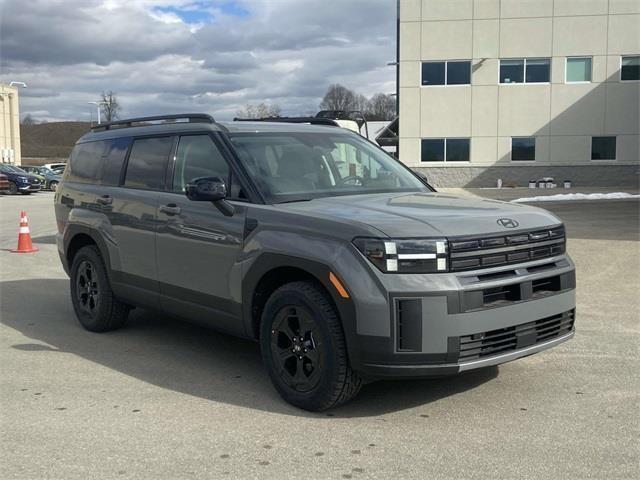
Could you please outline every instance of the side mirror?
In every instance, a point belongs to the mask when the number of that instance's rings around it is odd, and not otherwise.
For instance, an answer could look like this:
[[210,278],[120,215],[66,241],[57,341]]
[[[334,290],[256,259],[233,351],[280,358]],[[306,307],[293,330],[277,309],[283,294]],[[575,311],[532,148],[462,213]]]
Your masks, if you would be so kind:
[[232,216],[234,213],[234,207],[225,200],[227,197],[227,188],[225,182],[218,177],[201,177],[193,180],[186,186],[185,191],[187,198],[193,201],[207,201],[212,202],[217,209],[226,216]]

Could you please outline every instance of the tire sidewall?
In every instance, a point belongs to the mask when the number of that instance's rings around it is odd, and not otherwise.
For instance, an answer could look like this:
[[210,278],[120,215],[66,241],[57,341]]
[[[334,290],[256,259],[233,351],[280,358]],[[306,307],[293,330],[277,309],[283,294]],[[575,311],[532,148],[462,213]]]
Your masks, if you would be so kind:
[[[339,372],[339,362],[337,351],[336,339],[332,334],[328,324],[327,314],[303,291],[285,286],[277,290],[267,302],[263,311],[260,336],[261,351],[263,362],[275,387],[283,398],[294,405],[304,409],[311,410],[321,409],[330,397],[333,387],[338,380]],[[276,371],[271,352],[271,335],[272,326],[277,314],[286,306],[293,306],[306,309],[310,314],[322,338],[323,348],[321,352],[322,358],[321,379],[317,386],[308,392],[297,392],[284,383]]]

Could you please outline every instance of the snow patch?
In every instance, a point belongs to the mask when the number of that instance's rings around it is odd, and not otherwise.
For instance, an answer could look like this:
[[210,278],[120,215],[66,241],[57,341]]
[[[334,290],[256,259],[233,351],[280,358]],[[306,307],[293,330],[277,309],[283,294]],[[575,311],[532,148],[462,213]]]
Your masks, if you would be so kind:
[[518,203],[527,202],[561,201],[588,200],[600,200],[621,199],[640,198],[640,195],[621,192],[614,192],[610,193],[593,193],[587,194],[581,193],[559,194],[545,196],[525,197],[512,200],[512,202]]

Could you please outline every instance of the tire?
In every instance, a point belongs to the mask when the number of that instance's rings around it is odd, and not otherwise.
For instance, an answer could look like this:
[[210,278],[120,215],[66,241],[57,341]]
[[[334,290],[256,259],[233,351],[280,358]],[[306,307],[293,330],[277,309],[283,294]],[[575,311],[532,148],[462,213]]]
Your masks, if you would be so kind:
[[17,195],[18,193],[18,189],[17,184],[11,181],[9,181],[9,194],[12,195]]
[[56,192],[58,186],[58,182],[57,181],[53,181],[49,183],[49,188],[52,192]]
[[130,307],[116,299],[111,288],[102,256],[96,246],[85,246],[78,251],[72,262],[70,281],[72,303],[77,317],[82,326],[86,329],[93,332],[104,332],[114,330],[121,327],[127,318]]
[[323,289],[310,282],[300,281],[287,284],[277,289],[270,297],[265,306],[261,320],[260,344],[263,362],[276,389],[284,400],[295,406],[308,411],[321,411],[346,403],[358,393],[362,385],[362,380],[351,368],[348,359],[345,340],[338,314],[328,294]]

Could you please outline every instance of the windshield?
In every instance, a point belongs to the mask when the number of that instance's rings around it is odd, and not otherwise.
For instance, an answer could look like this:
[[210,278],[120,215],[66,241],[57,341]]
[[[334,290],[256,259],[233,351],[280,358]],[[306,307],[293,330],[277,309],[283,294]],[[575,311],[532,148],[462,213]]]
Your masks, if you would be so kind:
[[6,172],[9,173],[23,174],[28,173],[23,170],[15,166],[9,165],[0,165],[0,171]]
[[341,132],[323,133],[266,132],[262,133],[237,133],[230,136],[241,160],[268,201],[275,203],[308,200],[320,197],[374,193],[430,191],[424,184],[401,164],[386,153],[355,134]]

